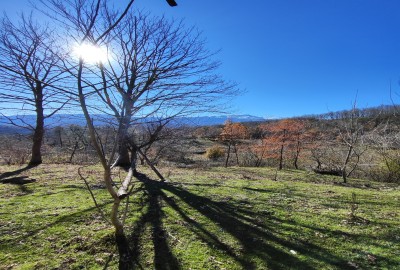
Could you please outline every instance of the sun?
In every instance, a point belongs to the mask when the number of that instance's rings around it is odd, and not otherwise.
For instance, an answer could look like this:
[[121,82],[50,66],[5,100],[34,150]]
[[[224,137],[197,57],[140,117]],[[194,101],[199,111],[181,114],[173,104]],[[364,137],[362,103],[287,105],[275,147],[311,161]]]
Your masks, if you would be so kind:
[[108,58],[107,50],[101,47],[93,45],[94,44],[80,44],[75,46],[73,51],[75,56],[80,59],[83,59],[83,61],[89,64],[94,64],[107,62]]

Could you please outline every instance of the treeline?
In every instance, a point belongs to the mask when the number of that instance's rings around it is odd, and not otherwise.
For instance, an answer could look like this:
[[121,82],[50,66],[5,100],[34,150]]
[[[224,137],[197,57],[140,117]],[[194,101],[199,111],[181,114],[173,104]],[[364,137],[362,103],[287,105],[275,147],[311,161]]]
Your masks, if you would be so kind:
[[400,178],[400,124],[397,115],[398,111],[396,106],[383,106],[375,108],[361,109],[354,108],[350,110],[312,116],[268,121],[264,123],[253,124],[249,123],[245,124],[227,122],[223,127],[203,127],[196,130],[196,136],[205,137],[220,143],[207,151],[208,158],[215,160],[224,157],[225,166],[235,165],[242,166],[276,166],[279,170],[284,168],[307,169],[323,174],[340,175],[345,183],[351,177],[365,177],[381,181],[398,182]]
[[380,106],[365,108],[354,108],[350,110],[344,110],[326,113],[322,114],[308,115],[301,117],[302,118],[326,120],[339,120],[355,116],[360,119],[372,120],[371,119],[383,121],[384,120],[390,120],[399,124],[400,120],[397,116],[399,115],[399,105],[380,105]]

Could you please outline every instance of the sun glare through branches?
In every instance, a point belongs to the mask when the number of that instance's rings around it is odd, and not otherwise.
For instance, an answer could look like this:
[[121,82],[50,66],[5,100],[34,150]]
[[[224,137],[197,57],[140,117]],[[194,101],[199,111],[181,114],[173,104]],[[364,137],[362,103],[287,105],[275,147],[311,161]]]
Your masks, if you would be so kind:
[[83,44],[78,44],[74,47],[73,51],[74,55],[75,56],[80,59],[82,57],[83,61],[89,64],[93,64],[102,63],[106,62],[108,59],[108,54],[106,49],[101,47],[90,44],[85,43]]

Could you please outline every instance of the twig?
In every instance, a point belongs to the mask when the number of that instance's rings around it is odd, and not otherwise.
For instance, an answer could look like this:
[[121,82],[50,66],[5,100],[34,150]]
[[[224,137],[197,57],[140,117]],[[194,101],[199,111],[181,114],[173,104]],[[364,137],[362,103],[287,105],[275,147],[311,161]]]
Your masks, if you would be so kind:
[[79,167],[78,169],[78,173],[81,178],[84,182],[93,200],[95,205],[101,216],[109,225],[113,225],[111,223],[106,217],[104,213],[98,204],[94,195],[85,177],[83,177],[80,171],[83,167]]
[[167,181],[166,180],[162,175],[155,167],[152,163],[147,157],[140,149],[141,148],[137,148],[138,153],[144,158],[146,162],[156,174],[160,179],[163,182]]
[[169,236],[175,240],[180,243],[183,243],[181,241],[171,234],[172,233],[167,232]]

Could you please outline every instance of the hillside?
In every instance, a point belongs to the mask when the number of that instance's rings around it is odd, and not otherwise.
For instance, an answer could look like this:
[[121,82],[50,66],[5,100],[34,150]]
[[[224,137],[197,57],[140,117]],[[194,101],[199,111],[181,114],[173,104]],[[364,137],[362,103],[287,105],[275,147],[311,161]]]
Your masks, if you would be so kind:
[[[245,115],[238,115],[233,114],[229,115],[222,115],[183,117],[178,117],[170,124],[176,126],[180,126],[184,125],[192,127],[203,126],[221,125],[229,119],[233,122],[244,123],[250,123],[265,122],[267,119],[258,116],[243,114]],[[400,113],[399,105],[382,105],[380,106],[357,109],[357,116],[366,120],[371,119],[381,122],[390,120],[391,123],[399,125],[400,121],[396,115]],[[22,126],[30,125],[34,126],[36,119],[34,115],[25,115],[15,116],[0,116],[0,134],[10,134],[17,133],[26,134],[30,133],[29,129],[23,128],[9,124],[9,118],[16,124]],[[66,126],[73,125],[86,126],[85,117],[81,114],[59,114],[47,119],[45,123],[47,128],[50,129],[59,126]],[[349,109],[340,111],[330,112],[324,114],[304,115],[296,116],[292,118],[307,119],[311,119],[315,120],[319,119],[330,120],[337,120],[344,117],[350,113]],[[96,114],[94,118],[94,123],[99,126],[108,125],[113,122],[111,116]],[[141,119],[136,119],[139,123],[155,121],[158,119],[149,118],[145,120]]]
[[[352,178],[349,185],[340,184],[340,178],[293,170],[276,171],[270,168],[237,168],[181,169],[166,167],[160,168],[164,175],[168,177],[169,183],[160,183],[144,166],[139,169],[151,177],[143,182],[136,182],[126,221],[131,246],[134,251],[137,269],[400,269],[400,190],[398,185],[377,183]],[[47,164],[28,170],[14,166],[0,166],[0,269],[9,269],[117,269],[117,253],[113,239],[113,229],[101,219],[83,182],[78,178],[76,165],[55,165]],[[99,167],[91,166],[84,169],[83,174],[89,177],[90,184],[101,208],[108,213],[112,204],[102,185],[97,179],[101,179]]]

